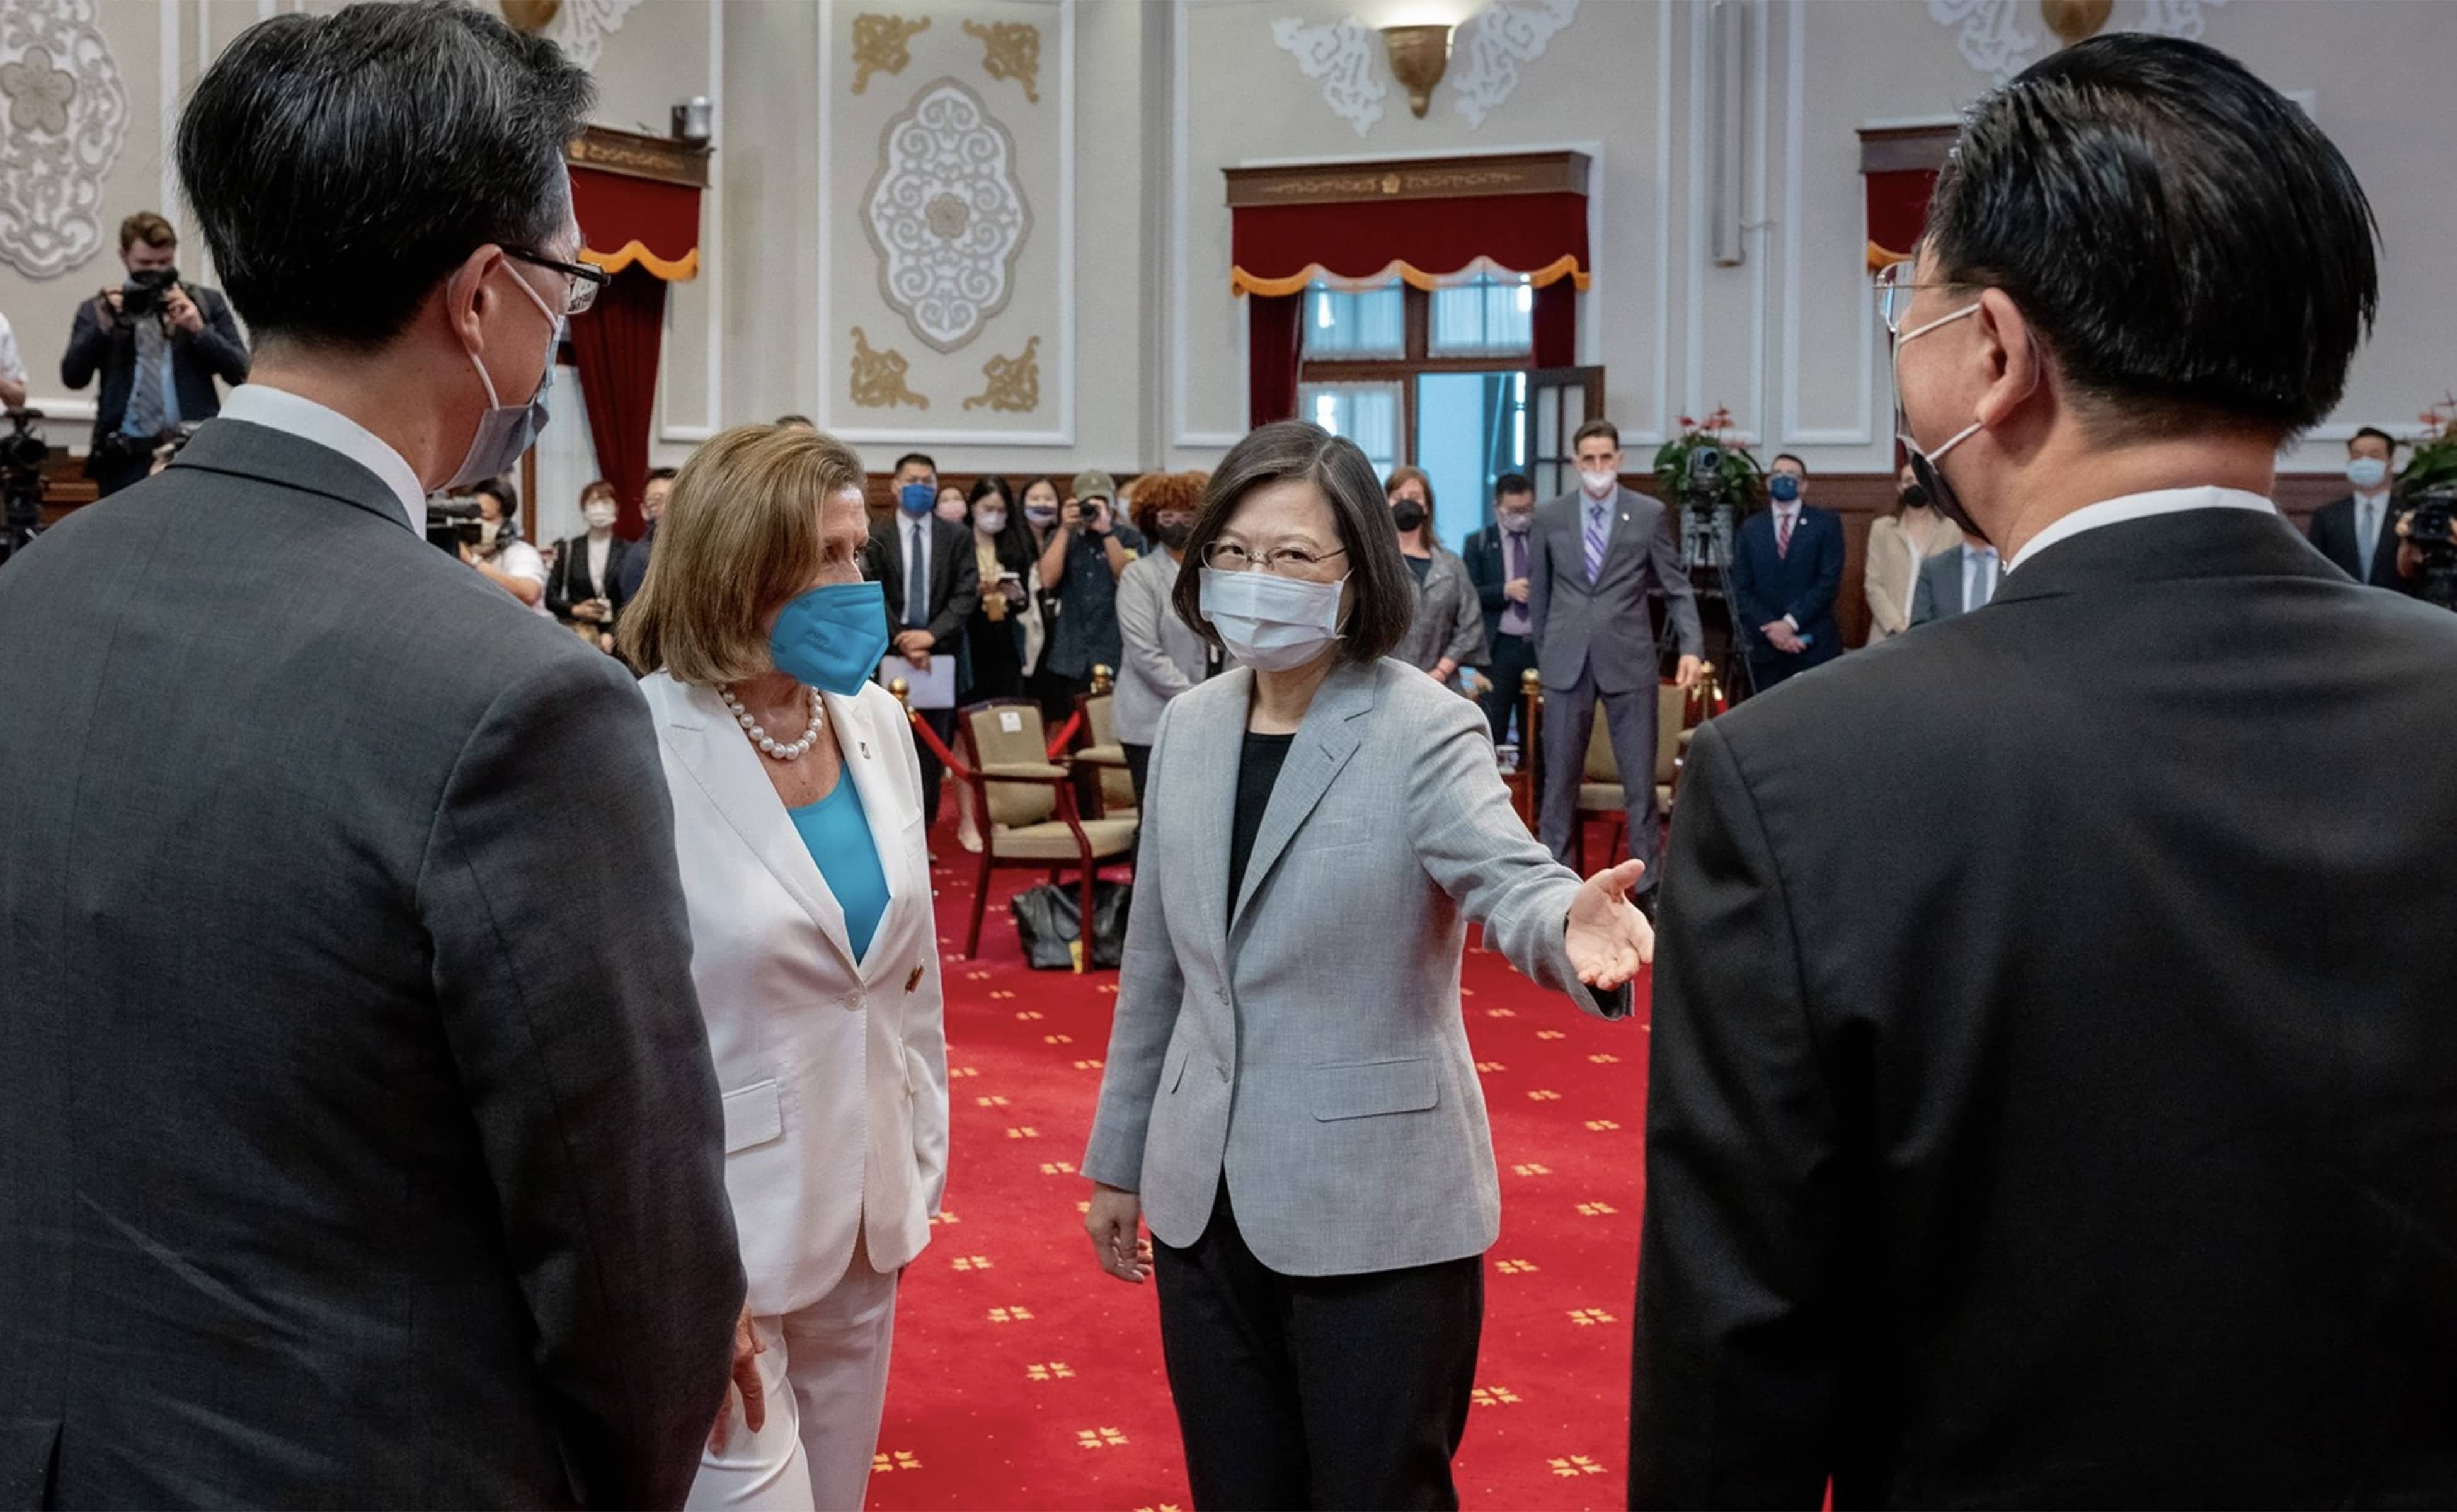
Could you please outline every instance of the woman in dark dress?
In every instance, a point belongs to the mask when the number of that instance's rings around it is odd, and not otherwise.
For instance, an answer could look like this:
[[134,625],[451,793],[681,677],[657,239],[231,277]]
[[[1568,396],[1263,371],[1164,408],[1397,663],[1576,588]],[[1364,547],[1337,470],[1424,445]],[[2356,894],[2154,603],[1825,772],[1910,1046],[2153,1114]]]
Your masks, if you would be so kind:
[[1031,587],[1035,553],[1031,531],[1015,507],[1011,488],[1003,478],[986,474],[976,481],[968,495],[966,515],[979,561],[981,600],[967,623],[966,643],[970,651],[970,681],[960,697],[967,703],[1023,695],[1025,669],[1041,639],[1037,599]]

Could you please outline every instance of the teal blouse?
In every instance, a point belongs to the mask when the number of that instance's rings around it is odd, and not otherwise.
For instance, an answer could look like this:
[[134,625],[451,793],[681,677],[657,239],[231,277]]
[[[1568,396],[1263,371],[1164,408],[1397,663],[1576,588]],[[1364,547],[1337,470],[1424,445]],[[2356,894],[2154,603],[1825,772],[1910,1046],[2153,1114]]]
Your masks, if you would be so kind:
[[787,812],[845,917],[849,940],[857,961],[864,956],[891,898],[884,870],[857,788],[849,771],[842,774],[833,791],[815,802]]

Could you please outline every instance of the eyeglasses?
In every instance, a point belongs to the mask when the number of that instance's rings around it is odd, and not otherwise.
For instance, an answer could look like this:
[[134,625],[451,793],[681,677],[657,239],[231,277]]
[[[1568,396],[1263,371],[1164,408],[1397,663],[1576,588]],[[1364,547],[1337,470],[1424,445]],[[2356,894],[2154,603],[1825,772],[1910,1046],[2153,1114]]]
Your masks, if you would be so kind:
[[1899,337],[1917,291],[1924,289],[1951,287],[1950,283],[1942,281],[1920,282],[1913,280],[1914,263],[1906,261],[1891,264],[1878,272],[1873,280],[1873,286],[1878,298],[1879,311],[1889,336]]
[[1223,572],[1249,571],[1258,566],[1265,571],[1276,575],[1305,577],[1332,557],[1345,554],[1345,548],[1319,554],[1303,548],[1284,547],[1259,553],[1252,552],[1241,543],[1215,540],[1205,549],[1202,560],[1205,567]]
[[597,267],[559,260],[522,247],[506,245],[501,248],[506,256],[530,264],[564,274],[572,280],[566,297],[564,313],[567,317],[579,315],[591,307],[600,289],[609,281],[609,275]]

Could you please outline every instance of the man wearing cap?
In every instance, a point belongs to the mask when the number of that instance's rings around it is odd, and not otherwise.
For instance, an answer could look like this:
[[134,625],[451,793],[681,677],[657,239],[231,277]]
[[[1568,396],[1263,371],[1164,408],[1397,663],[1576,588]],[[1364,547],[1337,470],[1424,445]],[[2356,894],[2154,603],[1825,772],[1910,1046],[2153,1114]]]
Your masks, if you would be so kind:
[[1115,580],[1146,546],[1135,528],[1117,518],[1114,505],[1117,490],[1109,475],[1094,468],[1078,473],[1038,566],[1044,594],[1056,597],[1059,607],[1043,664],[1045,672],[1079,691],[1087,684],[1094,665],[1116,667],[1124,652],[1115,608]]

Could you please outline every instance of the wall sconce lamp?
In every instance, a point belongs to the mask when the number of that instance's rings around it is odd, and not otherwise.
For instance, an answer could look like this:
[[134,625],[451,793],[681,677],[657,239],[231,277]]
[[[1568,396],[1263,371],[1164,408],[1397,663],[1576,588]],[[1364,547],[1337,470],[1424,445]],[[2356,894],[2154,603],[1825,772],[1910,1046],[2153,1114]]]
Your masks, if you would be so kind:
[[1453,29],[1444,23],[1388,27],[1381,29],[1393,75],[1408,90],[1412,114],[1421,120],[1427,114],[1433,90],[1438,85],[1446,71]]

